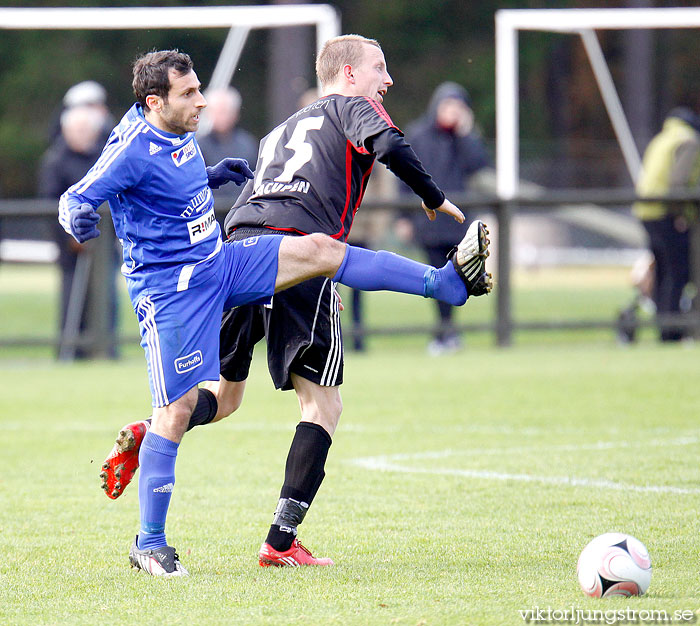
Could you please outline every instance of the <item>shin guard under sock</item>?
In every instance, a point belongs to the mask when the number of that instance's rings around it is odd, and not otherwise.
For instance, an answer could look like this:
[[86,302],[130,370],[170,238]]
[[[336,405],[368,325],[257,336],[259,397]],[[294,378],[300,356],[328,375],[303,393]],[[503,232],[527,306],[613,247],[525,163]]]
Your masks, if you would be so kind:
[[285,471],[285,478],[273,523],[270,528],[266,541],[276,550],[285,551],[289,549],[297,533],[297,526],[301,523],[321,484],[325,475],[324,467],[332,440],[327,431],[319,425],[307,422],[300,422],[297,426],[295,435],[288,454]]
[[169,505],[175,481],[175,463],[179,444],[175,443],[150,431],[144,437],[139,453],[140,470],[139,483],[139,497],[141,524],[138,540],[138,549],[152,549],[167,545],[165,534],[165,524]]

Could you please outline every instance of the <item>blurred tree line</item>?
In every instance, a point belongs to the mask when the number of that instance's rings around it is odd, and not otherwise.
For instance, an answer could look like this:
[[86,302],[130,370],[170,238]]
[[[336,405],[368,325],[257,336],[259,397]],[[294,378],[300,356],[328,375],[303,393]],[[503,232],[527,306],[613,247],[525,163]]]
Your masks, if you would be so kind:
[[[0,192],[5,197],[33,196],[37,163],[48,144],[48,128],[68,87],[85,79],[97,80],[108,89],[110,110],[118,120],[133,101],[130,63],[139,54],[154,48],[179,48],[192,55],[199,78],[206,87],[229,29],[151,29],[140,30],[0,31],[0,53],[4,61],[0,68]],[[386,108],[400,128],[424,112],[434,87],[448,79],[465,85],[472,96],[479,126],[487,139],[495,136],[494,13],[501,8],[551,8],[671,5],[666,2],[631,0],[618,2],[562,0],[558,1],[372,0],[328,0],[340,13],[343,33],[355,32],[380,40],[395,84],[385,101]],[[548,171],[564,157],[584,149],[595,162],[608,153],[619,161],[612,130],[578,37],[528,31],[520,36],[521,136],[525,157],[544,164],[531,175],[546,184],[571,185],[571,179]],[[311,27],[296,29],[298,37],[281,31],[252,30],[232,82],[243,94],[242,125],[260,138],[295,108],[296,100],[306,88],[315,84],[313,72],[314,31]],[[697,32],[678,30],[644,35],[651,58],[643,68],[630,52],[636,49],[625,32],[600,32],[599,36],[625,106],[640,108],[638,90],[633,89],[640,71],[651,75],[651,97],[631,121],[641,149],[659,125],[664,114],[679,98],[691,96],[699,75]],[[119,6],[198,6],[254,4],[246,1],[122,0]],[[0,7],[45,7],[66,5],[61,1],[0,2]],[[73,0],[72,6],[114,6],[113,0]],[[612,180],[592,180],[596,184],[611,184],[625,177],[606,166],[600,176],[612,176]],[[282,4],[288,0],[273,0],[259,4]],[[280,105],[279,93],[288,94]],[[570,167],[574,179],[578,167]]]

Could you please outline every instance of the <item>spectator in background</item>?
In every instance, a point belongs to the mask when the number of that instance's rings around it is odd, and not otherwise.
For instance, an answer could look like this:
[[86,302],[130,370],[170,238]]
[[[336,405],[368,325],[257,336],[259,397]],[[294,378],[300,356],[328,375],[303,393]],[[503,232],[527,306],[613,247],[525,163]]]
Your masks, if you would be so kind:
[[[38,173],[38,193],[40,197],[57,199],[72,185],[82,179],[101,154],[104,143],[104,126],[107,115],[106,108],[84,105],[67,107],[61,115],[60,124],[61,133],[43,155]],[[59,249],[59,263],[61,271],[61,290],[60,295],[61,307],[60,324],[62,346],[67,334],[68,309],[79,259],[87,252],[86,246],[78,243],[56,222],[54,230],[56,243]],[[90,293],[87,292],[83,306],[79,327],[81,332],[86,330],[90,305]],[[112,302],[112,317],[109,324],[112,329],[116,328],[117,316],[116,286],[110,295]],[[83,349],[77,348],[75,354],[76,358],[85,358],[89,356]],[[117,259],[115,250],[115,275],[117,267]],[[111,356],[116,356],[116,348]]]
[[[425,115],[407,126],[405,134],[407,140],[437,185],[449,195],[468,191],[468,178],[478,171],[491,165],[491,161],[481,137],[475,128],[471,99],[466,89],[453,82],[444,82],[434,92]],[[472,218],[469,214],[462,225],[439,214],[435,221],[426,223],[421,212],[416,211],[414,216],[401,218],[397,224],[397,233],[402,240],[412,239],[425,250],[430,264],[440,266],[444,261],[456,240],[463,236]],[[453,320],[453,306],[436,301],[439,317],[439,325],[429,346],[429,352],[434,355],[457,350],[461,347],[461,340],[454,327]],[[409,187],[403,186],[400,191],[407,193]]]
[[[211,129],[207,133],[197,137],[206,165],[214,165],[226,158],[233,156],[247,160],[252,170],[255,166],[258,150],[258,141],[252,134],[238,126],[242,101],[240,93],[233,87],[211,90],[206,92],[207,106],[205,113],[211,124]],[[227,185],[213,191],[215,199],[227,199],[230,203],[224,208],[229,209],[232,203],[238,196],[242,188],[237,186]]]
[[58,110],[49,126],[49,139],[51,143],[62,140],[61,117],[65,111],[77,107],[87,107],[93,109],[101,116],[102,122],[100,133],[100,138],[102,145],[106,143],[115,121],[107,106],[107,92],[102,85],[92,80],[87,80],[74,85],[67,90],[63,98],[60,110]]
[[[679,341],[684,337],[683,329],[664,322],[664,315],[681,313],[681,299],[684,288],[689,281],[689,220],[697,219],[697,204],[677,202],[636,202],[633,208],[634,213],[641,221],[648,235],[650,248],[655,260],[655,281],[652,295],[660,321],[660,340],[665,341]],[[644,154],[641,173],[636,186],[637,194],[641,197],[658,197],[670,192],[700,190],[700,112],[687,107],[679,107],[672,110],[667,117],[660,132],[652,139]]]

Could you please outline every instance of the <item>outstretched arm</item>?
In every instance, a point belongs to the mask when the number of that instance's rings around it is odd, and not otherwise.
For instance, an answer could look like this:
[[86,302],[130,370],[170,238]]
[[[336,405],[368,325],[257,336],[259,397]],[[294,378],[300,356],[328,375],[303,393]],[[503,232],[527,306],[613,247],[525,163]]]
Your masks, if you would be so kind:
[[399,131],[393,128],[388,128],[370,138],[366,143],[377,156],[378,160],[386,165],[394,174],[408,185],[423,201],[423,207],[429,219],[434,220],[437,212],[442,212],[452,216],[459,223],[464,222],[464,216],[460,210],[446,198],[444,194],[426,171],[412,148],[405,140]]

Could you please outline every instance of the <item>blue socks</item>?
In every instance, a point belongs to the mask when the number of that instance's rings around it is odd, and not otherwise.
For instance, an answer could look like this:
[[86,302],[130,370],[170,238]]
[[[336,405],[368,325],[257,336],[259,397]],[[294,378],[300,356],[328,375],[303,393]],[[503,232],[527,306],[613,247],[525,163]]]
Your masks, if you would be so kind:
[[169,505],[175,481],[175,462],[179,445],[150,431],[144,437],[139,453],[140,472],[139,481],[139,499],[141,515],[141,526],[137,543],[139,549],[153,549],[167,545],[165,534],[165,524]]
[[363,248],[347,245],[345,257],[338,271],[332,280],[353,288],[368,291],[386,290],[430,297],[457,306],[464,305],[468,296],[466,287],[450,261],[443,267],[438,269],[386,251],[374,251]]

